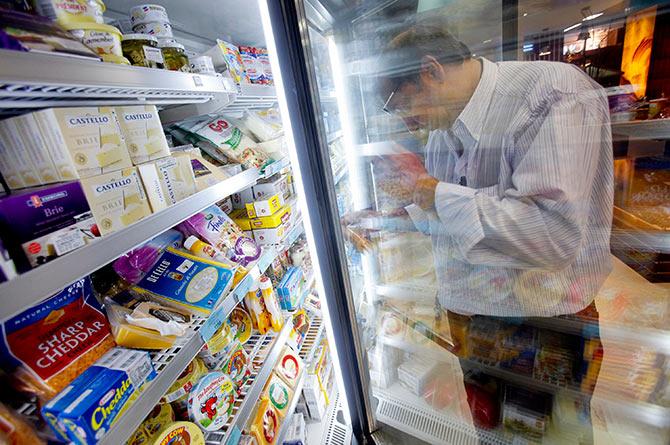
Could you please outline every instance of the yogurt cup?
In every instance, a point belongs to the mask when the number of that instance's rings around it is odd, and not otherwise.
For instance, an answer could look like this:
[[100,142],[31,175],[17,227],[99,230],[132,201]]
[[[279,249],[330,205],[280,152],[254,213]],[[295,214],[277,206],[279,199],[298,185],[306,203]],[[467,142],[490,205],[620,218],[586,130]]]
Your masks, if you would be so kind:
[[166,10],[163,6],[155,4],[144,4],[130,8],[130,18],[133,25],[154,22],[170,22]]
[[173,37],[172,28],[171,24],[168,22],[161,22],[158,21],[154,22],[149,22],[137,24],[133,26],[133,31],[136,33],[147,34],[152,35],[160,39]]
[[191,67],[191,72],[196,73],[214,75],[216,74],[212,59],[210,56],[203,55],[192,58],[189,58],[190,63]]
[[121,44],[121,32],[115,27],[108,25],[96,23],[79,23],[64,26],[72,35],[94,51],[105,61],[120,64],[130,64],[128,60],[123,56]]

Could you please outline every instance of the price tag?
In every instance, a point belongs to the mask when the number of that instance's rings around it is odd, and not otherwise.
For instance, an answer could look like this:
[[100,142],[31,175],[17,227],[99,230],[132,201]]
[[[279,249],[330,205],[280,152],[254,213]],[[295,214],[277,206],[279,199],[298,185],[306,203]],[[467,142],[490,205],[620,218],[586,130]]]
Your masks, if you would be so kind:
[[226,319],[228,314],[232,308],[230,310],[226,307],[229,306],[224,302],[219,308],[212,312],[201,328],[200,327],[199,333],[204,342],[207,343],[211,339],[218,329],[222,326]]
[[155,63],[164,64],[164,61],[162,53],[160,49],[148,46],[143,46],[144,56],[145,54],[145,59]]
[[193,78],[195,86],[200,87],[202,87],[203,86],[203,82],[200,76],[194,75]]
[[241,438],[241,432],[239,428],[235,425],[233,425],[233,426],[229,431],[229,437],[226,443],[226,445],[237,445],[239,442]]
[[82,233],[78,230],[69,230],[58,234],[51,239],[51,242],[54,246],[57,256],[60,256],[81,247],[85,246],[85,241]]

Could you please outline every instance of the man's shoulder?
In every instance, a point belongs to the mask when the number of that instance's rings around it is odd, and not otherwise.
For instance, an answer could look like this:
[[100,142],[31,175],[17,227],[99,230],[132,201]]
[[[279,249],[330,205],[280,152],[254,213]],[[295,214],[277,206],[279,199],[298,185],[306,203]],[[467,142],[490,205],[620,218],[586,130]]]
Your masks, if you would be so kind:
[[499,76],[497,84],[501,93],[506,94],[526,96],[530,93],[541,94],[549,94],[559,92],[567,94],[582,92],[587,89],[592,89],[596,87],[589,77],[575,65],[561,62],[541,61],[510,61],[497,63]]

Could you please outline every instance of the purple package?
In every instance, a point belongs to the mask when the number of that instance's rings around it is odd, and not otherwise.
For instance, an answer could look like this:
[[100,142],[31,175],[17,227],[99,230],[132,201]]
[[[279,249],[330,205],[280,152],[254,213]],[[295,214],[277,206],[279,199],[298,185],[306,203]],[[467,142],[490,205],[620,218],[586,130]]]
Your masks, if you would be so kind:
[[215,204],[195,214],[177,227],[186,236],[193,235],[208,243],[231,260],[245,267],[260,257],[261,250],[253,240],[245,236],[242,231],[228,215]]
[[154,265],[165,250],[169,247],[180,248],[184,237],[178,230],[171,229],[155,237],[141,246],[128,252],[116,260],[113,265],[114,270],[122,279],[131,284],[137,284]]
[[24,271],[38,266],[85,245],[100,236],[98,229],[79,181],[74,181],[35,188],[16,191],[0,199],[0,222],[2,238],[19,271]]

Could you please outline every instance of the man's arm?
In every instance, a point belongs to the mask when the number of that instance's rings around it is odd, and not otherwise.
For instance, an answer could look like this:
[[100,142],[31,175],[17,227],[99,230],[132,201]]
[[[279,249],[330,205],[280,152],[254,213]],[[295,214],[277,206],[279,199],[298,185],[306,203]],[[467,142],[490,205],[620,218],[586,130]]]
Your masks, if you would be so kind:
[[[501,165],[501,169],[513,169],[510,184],[506,184],[502,197],[487,190],[480,190],[441,182],[435,186],[435,209],[442,223],[440,228],[448,235],[452,236],[463,260],[473,264],[547,270],[559,270],[571,264],[578,252],[583,238],[596,167],[599,162],[612,162],[604,157],[603,144],[612,145],[608,119],[601,107],[588,109],[573,96],[567,96],[552,106],[544,118],[538,116],[536,122],[519,137],[508,165]],[[610,202],[604,202],[604,206],[611,206]],[[605,100],[603,95],[596,99]]]

